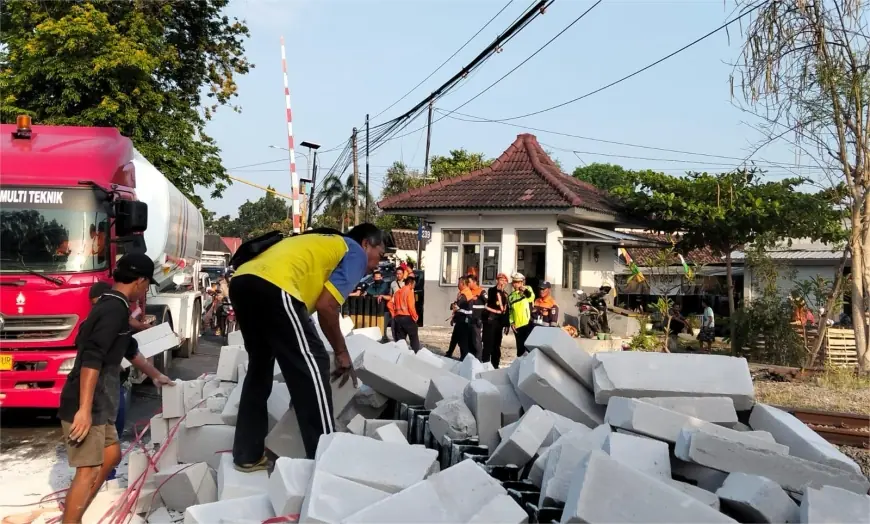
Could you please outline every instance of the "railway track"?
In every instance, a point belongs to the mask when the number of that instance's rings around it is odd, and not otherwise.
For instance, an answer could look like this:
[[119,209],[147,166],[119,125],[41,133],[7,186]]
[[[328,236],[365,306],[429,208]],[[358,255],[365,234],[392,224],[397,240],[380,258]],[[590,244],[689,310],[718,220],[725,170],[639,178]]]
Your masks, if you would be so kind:
[[837,445],[844,445],[862,448],[870,450],[870,415],[828,412],[804,408],[779,407],[790,413],[803,422],[830,443]]

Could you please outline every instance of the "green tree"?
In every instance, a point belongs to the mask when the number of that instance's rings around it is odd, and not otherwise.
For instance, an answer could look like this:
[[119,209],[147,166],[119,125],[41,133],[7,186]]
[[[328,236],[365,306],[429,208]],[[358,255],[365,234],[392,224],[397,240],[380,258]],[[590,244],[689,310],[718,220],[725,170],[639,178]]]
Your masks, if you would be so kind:
[[193,192],[197,186],[211,188],[218,197],[228,182],[215,140],[205,133],[205,124],[219,106],[230,105],[237,92],[235,78],[253,67],[244,57],[244,41],[250,34],[242,21],[221,14],[230,0],[134,0],[130,1],[98,0],[43,2],[8,0],[0,3],[0,120],[13,123],[17,114],[28,114],[39,124],[117,127],[180,191],[202,208],[202,200]]
[[273,230],[286,231],[288,208],[286,200],[267,191],[266,195],[254,202],[247,201],[240,206],[238,217],[235,221],[237,229],[242,237],[246,239],[258,236]]
[[463,148],[456,150],[451,150],[448,156],[435,155],[430,158],[430,165],[429,176],[431,180],[427,179],[428,182],[446,179],[470,173],[470,172],[487,167],[492,164],[493,159],[487,159],[483,153],[470,153]]
[[618,165],[606,163],[594,163],[583,166],[577,167],[572,174],[577,179],[588,183],[603,190],[610,191],[616,187],[624,185],[630,182],[631,171],[625,169]]
[[343,182],[339,176],[332,175],[326,178],[323,183],[323,187],[315,197],[316,207],[322,215],[331,217],[341,226],[336,228],[342,231],[346,231],[353,226],[355,205],[359,207],[359,219],[363,221],[367,190],[364,181],[357,181],[357,200],[354,199],[354,183],[353,174],[349,174]]
[[242,235],[239,229],[238,223],[228,215],[224,215],[220,217],[216,217],[216,213],[208,210],[203,210],[205,232],[209,234],[215,234],[226,237],[241,237]]
[[[409,192],[411,190],[421,187],[425,182],[419,170],[408,169],[406,165],[400,161],[396,161],[387,169],[384,184],[381,193],[381,200],[388,197]],[[385,214],[381,213],[376,218],[375,222],[381,230],[389,231],[396,229],[418,229],[418,218],[409,216]]]
[[645,218],[654,230],[669,232],[683,232],[677,248],[685,251],[707,247],[725,260],[729,311],[732,316],[735,311],[733,276],[731,254],[735,249],[752,243],[762,236],[766,238],[808,238],[835,243],[843,237],[842,214],[833,207],[843,199],[840,192],[826,191],[816,194],[801,192],[798,188],[807,181],[800,178],[785,179],[774,182],[763,182],[755,169],[718,174],[688,173],[683,177],[674,177],[660,173],[646,172],[633,172],[630,184],[614,188],[613,192],[628,209],[629,214]]

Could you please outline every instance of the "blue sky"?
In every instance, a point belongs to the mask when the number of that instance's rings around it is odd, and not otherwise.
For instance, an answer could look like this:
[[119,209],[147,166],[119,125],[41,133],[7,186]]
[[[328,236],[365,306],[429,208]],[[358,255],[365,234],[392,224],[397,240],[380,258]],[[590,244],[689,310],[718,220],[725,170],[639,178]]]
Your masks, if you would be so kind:
[[[279,38],[285,36],[296,143],[306,140],[331,148],[345,142],[353,127],[363,124],[366,113],[377,114],[428,75],[509,1],[501,0],[234,0],[227,14],[247,20],[251,33],[246,55],[257,67],[238,81],[242,114],[223,109],[207,127],[222,149],[222,159],[231,174],[289,193],[286,153],[268,146],[287,146]],[[753,126],[759,120],[735,107],[730,94],[729,76],[743,41],[736,23],[728,35],[722,32],[634,78],[572,105],[511,123],[612,141],[743,158],[764,138]],[[735,6],[729,1],[605,1],[543,51],[489,91],[459,111],[487,118],[502,118],[538,110],[578,96],[617,79],[677,49],[722,24]],[[723,171],[738,162],[602,143],[531,131],[560,160],[568,173],[583,162],[612,162],[631,168],[651,168],[675,174],[687,169]],[[591,1],[557,0],[543,16],[536,19],[466,82],[435,105],[445,111],[457,107],[517,65],[591,5]],[[446,154],[450,149],[463,148],[497,157],[524,129],[497,124],[460,122],[445,117],[432,128],[432,154]],[[376,124],[406,111],[456,72],[527,8],[530,0],[515,0],[495,21],[429,81],[372,123]],[[384,145],[370,158],[372,187],[377,195],[387,167],[396,160],[422,169],[426,140],[422,131]],[[236,183],[219,199],[206,199],[207,206],[220,214],[235,215],[239,204],[262,197],[263,191]],[[761,149],[753,159],[807,165],[810,161],[797,157],[787,143],[780,142]],[[333,163],[336,152],[322,155],[318,162],[323,169]],[[306,159],[297,154],[298,172],[305,175]],[[775,166],[770,175],[777,178],[790,174]],[[270,161],[276,163],[241,169],[233,168]],[[422,118],[407,129],[422,127]],[[559,149],[583,151],[579,155]]]

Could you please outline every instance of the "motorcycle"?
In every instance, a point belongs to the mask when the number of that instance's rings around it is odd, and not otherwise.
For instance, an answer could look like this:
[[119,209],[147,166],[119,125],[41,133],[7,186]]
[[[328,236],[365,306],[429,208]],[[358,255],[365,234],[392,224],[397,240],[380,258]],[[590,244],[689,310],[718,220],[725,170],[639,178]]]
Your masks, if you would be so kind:
[[606,286],[589,297],[590,304],[601,313],[598,319],[600,330],[606,333],[610,333],[609,324],[607,314],[607,304],[605,298],[610,292],[611,290],[610,286]]
[[229,333],[238,330],[238,327],[234,310],[229,297],[224,297],[219,308],[219,326],[221,326],[221,331],[227,343]]
[[577,300],[578,316],[578,330],[583,338],[595,338],[602,330],[601,319],[603,312],[594,306],[590,297],[583,290],[576,290],[575,295]]

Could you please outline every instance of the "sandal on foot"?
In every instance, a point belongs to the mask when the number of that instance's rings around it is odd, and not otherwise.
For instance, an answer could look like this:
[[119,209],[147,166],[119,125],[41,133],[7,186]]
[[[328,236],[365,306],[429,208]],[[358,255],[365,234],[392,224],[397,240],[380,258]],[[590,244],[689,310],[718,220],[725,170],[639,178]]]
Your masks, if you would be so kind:
[[246,473],[264,470],[268,470],[268,463],[267,458],[264,456],[256,462],[251,464],[242,464],[242,465],[234,463],[233,465],[236,470],[242,472],[246,472]]

